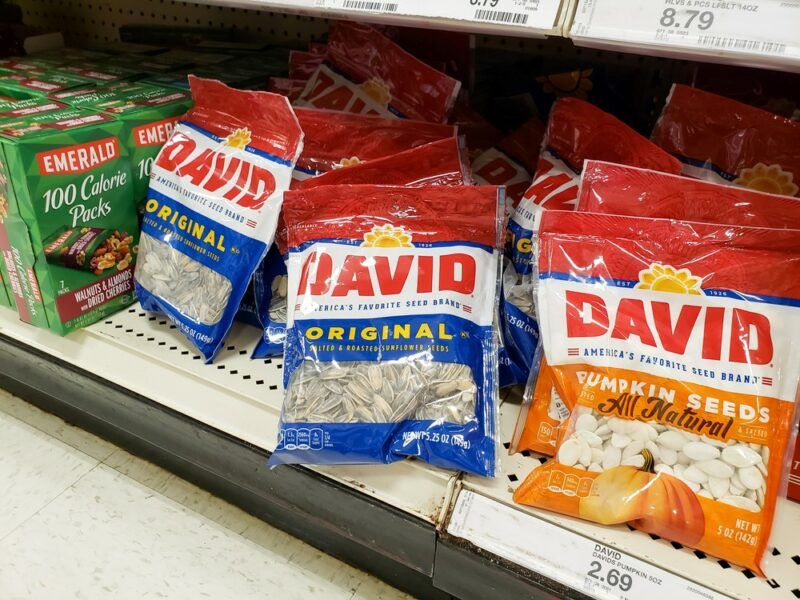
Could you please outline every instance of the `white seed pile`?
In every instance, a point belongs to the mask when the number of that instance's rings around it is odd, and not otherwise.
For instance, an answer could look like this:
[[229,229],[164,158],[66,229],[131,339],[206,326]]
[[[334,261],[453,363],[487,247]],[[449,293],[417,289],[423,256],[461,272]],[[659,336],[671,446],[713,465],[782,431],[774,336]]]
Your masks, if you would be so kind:
[[535,316],[535,309],[533,297],[533,277],[531,274],[523,275],[519,275],[514,268],[513,264],[507,260],[503,276],[504,294],[507,301],[517,307],[524,313],[531,316]]
[[207,325],[212,325],[219,321],[228,303],[232,288],[230,280],[165,243],[142,232],[140,240],[138,259],[135,276],[139,284],[174,307],[189,319]]
[[731,440],[726,443],[665,425],[603,416],[588,407],[578,407],[573,432],[562,442],[556,457],[560,463],[577,468],[598,472],[621,465],[628,465],[658,473],[667,473],[681,479],[696,494],[754,512],[760,511],[764,506],[769,446]]
[[271,321],[278,323],[285,323],[287,319],[288,276],[284,274],[273,278],[271,285],[271,296],[269,308],[269,317]]
[[350,423],[363,422],[376,423],[397,422],[408,419],[437,420],[463,424],[475,418],[477,391],[470,369],[466,365],[436,362],[404,361],[373,363],[356,362],[324,363],[306,360],[292,375],[287,391],[283,415],[284,422],[329,422]]

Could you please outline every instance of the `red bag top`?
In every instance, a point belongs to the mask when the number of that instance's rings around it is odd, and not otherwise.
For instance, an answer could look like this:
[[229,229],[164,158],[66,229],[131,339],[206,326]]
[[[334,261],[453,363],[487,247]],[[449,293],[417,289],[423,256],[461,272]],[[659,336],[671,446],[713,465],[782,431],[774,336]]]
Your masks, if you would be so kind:
[[782,298],[800,299],[800,229],[769,229],[568,211],[543,211],[539,235],[539,272],[569,273],[572,277],[610,279],[637,282],[642,268],[642,256],[651,255],[651,262],[670,266],[675,270],[688,269],[692,275],[701,279],[703,290],[731,291]]
[[384,35],[367,25],[349,22],[335,22],[330,29],[327,59],[335,68],[357,84],[369,83],[376,93],[369,95],[386,97],[388,106],[401,116],[433,122],[446,122],[460,88],[460,82],[418,60]]
[[457,137],[450,137],[401,152],[397,154],[348,167],[336,169],[297,183],[294,189],[306,189],[326,185],[355,184],[400,185],[415,187],[430,185],[467,185],[471,184],[463,156],[463,146]]
[[700,180],[620,165],[595,161],[586,161],[583,172],[577,210],[587,212],[627,215],[654,218],[666,218],[694,221],[773,228],[800,228],[800,201],[784,196],[763,193],[743,188],[716,184]]
[[189,80],[194,106],[182,120],[202,128],[220,138],[225,138],[231,135],[238,135],[241,147],[248,146],[293,163],[302,148],[303,132],[287,99],[281,95],[260,91],[235,90],[216,80],[203,79],[190,75]]
[[502,133],[490,122],[479,113],[468,105],[465,94],[462,92],[457,99],[451,117],[450,122],[457,126],[460,134],[466,137],[468,151],[472,159],[497,144],[502,139]]
[[675,84],[653,132],[653,140],[661,147],[680,158],[686,165],[684,172],[693,176],[708,177],[765,192],[793,196],[800,193],[800,124],[762,110],[702,90]]
[[317,52],[308,52],[292,50],[289,55],[289,78],[300,80],[308,80],[324,59],[324,55]]
[[287,97],[291,103],[299,98],[306,86],[306,81],[302,80],[274,77],[270,77],[267,86],[267,91],[283,95]]
[[284,195],[283,214],[287,227],[289,248],[295,248],[309,241],[323,239],[347,239],[359,241],[376,226],[402,227],[411,237],[415,246],[434,242],[464,241],[494,248],[498,246],[500,233],[497,217],[498,200],[502,193],[499,188],[491,186],[421,187],[417,188],[367,185],[337,185],[290,191]]
[[389,119],[380,117],[298,107],[295,110],[301,126],[306,135],[303,153],[297,162],[297,167],[308,172],[328,171],[344,161],[355,163],[386,157],[428,143],[456,135],[456,127],[448,125],[407,120]]
[[537,117],[532,117],[516,130],[505,137],[498,144],[499,149],[526,168],[530,173],[534,173],[537,166],[542,143],[545,133],[545,124]]
[[667,172],[680,173],[681,165],[676,159],[618,119],[587,102],[574,98],[561,98],[553,105],[548,122],[546,136],[545,147],[566,163],[578,174],[581,170],[585,159],[601,160]]

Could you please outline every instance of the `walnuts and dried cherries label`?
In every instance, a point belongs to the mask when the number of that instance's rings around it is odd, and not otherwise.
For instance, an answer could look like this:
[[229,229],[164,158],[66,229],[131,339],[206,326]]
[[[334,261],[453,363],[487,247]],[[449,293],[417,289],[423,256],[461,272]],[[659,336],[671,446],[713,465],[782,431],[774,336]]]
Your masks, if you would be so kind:
[[495,420],[497,400],[497,356],[493,322],[497,298],[502,218],[502,189],[493,187],[411,187],[365,186],[327,186],[287,193],[284,208],[288,237],[288,314],[285,365],[286,392],[279,441],[271,463],[344,463],[391,462],[410,455],[439,466],[492,476],[495,468]]
[[303,133],[286,98],[271,93],[234,90],[219,82],[190,77],[190,85],[195,106],[175,128],[154,163],[143,219],[140,258],[136,271],[136,288],[143,308],[164,312],[209,360],[213,358],[229,329],[251,277],[273,240],[284,190],[288,189],[294,164],[302,148]]
[[575,406],[556,458],[533,471],[514,494],[515,501],[606,524],[630,522],[633,526],[762,573],[761,560],[768,542],[777,498],[782,488],[786,453],[792,437],[800,360],[797,332],[800,324],[800,230],[768,229],[560,211],[544,211],[539,232],[537,299],[543,349],[557,392]]

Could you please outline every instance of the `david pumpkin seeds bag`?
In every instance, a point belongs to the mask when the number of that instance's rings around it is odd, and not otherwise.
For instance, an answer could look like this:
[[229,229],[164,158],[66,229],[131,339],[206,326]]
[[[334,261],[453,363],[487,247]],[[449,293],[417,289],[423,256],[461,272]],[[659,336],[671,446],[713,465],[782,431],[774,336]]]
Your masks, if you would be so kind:
[[682,161],[684,174],[718,183],[735,185],[769,193],[791,196],[800,196],[800,123],[702,90],[675,84],[653,132],[653,141]]
[[210,362],[219,349],[229,329],[252,275],[273,241],[284,190],[288,189],[292,171],[302,148],[303,133],[286,98],[271,93],[234,90],[219,82],[189,77],[194,107],[177,125],[155,161],[142,224],[141,258],[136,273],[136,289],[143,308],[164,313]]
[[626,524],[762,573],[762,563],[791,445],[800,370],[800,285],[800,231],[546,210],[541,218],[537,256],[537,302],[544,356],[559,394],[574,407],[556,458],[533,470],[514,493],[514,501],[605,524]]
[[[577,211],[611,214],[773,228],[792,228],[800,226],[800,202],[785,196],[779,196],[731,186],[724,186],[706,181],[622,165],[588,160],[584,165],[577,207]],[[557,392],[549,366],[545,362],[531,379],[524,395],[524,401],[514,438],[514,451],[533,450],[552,457],[560,440],[571,409]]]
[[387,463],[412,455],[438,466],[492,477],[495,469],[495,424],[497,400],[497,351],[494,325],[503,219],[502,190],[494,187],[451,187],[326,186],[287,193],[283,209],[288,233],[288,314],[285,365],[286,395],[282,412],[279,439],[269,464]]

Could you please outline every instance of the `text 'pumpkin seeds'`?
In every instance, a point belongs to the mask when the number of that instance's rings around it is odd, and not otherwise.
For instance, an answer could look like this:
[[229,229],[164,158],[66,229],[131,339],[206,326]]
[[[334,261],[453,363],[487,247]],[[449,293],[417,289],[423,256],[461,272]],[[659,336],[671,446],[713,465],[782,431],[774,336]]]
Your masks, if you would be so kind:
[[287,193],[284,208],[288,237],[288,313],[285,364],[286,395],[278,444],[270,464],[297,463],[309,464],[391,462],[409,455],[436,465],[491,476],[495,468],[495,422],[497,399],[497,351],[492,319],[498,292],[503,206],[500,187],[409,187],[365,186],[328,186]]
[[557,392],[575,406],[556,458],[535,469],[515,492],[513,500],[606,524],[630,522],[633,526],[763,573],[761,559],[767,546],[793,421],[800,368],[800,230],[743,227],[574,212],[544,211],[539,231],[537,295],[543,349]]
[[219,82],[190,77],[190,85],[195,106],[175,128],[159,154],[153,167],[143,218],[140,262],[135,274],[137,293],[144,309],[164,312],[209,361],[218,351],[230,327],[252,275],[274,238],[284,190],[288,189],[293,168],[302,147],[303,136],[292,109],[284,97],[269,93],[234,90]]

